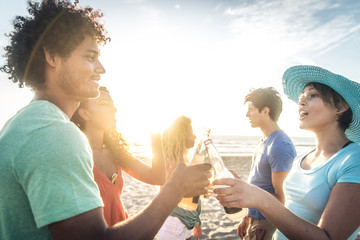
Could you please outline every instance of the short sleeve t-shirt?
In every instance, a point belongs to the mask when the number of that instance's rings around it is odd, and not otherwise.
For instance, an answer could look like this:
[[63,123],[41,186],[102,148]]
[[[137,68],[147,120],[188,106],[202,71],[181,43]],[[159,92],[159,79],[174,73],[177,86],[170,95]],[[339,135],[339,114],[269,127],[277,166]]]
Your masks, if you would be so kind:
[[50,102],[44,101],[34,101],[20,111],[7,122],[0,133],[0,177],[1,181],[0,188],[0,239],[52,239],[52,236],[46,225],[69,218],[99,207],[103,206],[97,186],[93,179],[92,169],[93,165],[91,149],[85,136],[74,124],[70,122],[66,114]]
[[[300,165],[302,160],[308,153],[299,155],[294,162],[294,165],[292,169],[284,182],[284,189],[286,201],[285,206],[297,216],[317,225],[329,199],[331,191],[336,184],[345,182],[354,183],[360,183],[360,143],[353,143],[340,150],[329,159],[321,165],[311,170],[304,170]],[[274,235],[274,239],[278,240],[287,238],[277,230]],[[359,228],[357,231],[348,239],[355,239]]]
[[[272,184],[272,172],[285,171],[289,171],[291,168],[294,159],[296,155],[296,151],[294,146],[290,138],[281,130],[277,130],[271,134],[263,141],[259,142],[254,152],[253,156],[252,165],[248,180],[251,184],[255,185],[271,193],[276,192]],[[248,216],[259,219],[265,219],[261,212],[253,208],[249,208],[248,212]]]

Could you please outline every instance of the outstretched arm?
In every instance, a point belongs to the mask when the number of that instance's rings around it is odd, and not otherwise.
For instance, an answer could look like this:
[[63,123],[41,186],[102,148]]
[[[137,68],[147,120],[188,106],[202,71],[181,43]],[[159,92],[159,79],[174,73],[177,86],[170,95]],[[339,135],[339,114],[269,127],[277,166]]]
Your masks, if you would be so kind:
[[133,177],[139,180],[150,184],[157,185],[163,185],[166,179],[165,164],[164,159],[160,133],[155,135],[151,135],[152,150],[153,152],[152,165],[151,167],[139,160],[131,156],[126,157],[122,160],[123,166],[124,171]]
[[256,186],[247,183],[238,179],[219,179],[214,181],[214,185],[229,185],[229,188],[218,188],[214,190],[220,203],[224,206],[229,207],[247,207],[259,209],[267,219],[285,235],[288,239],[314,239],[318,240],[325,239],[346,239],[355,231],[359,224],[360,220],[360,207],[357,200],[360,198],[360,184],[354,183],[339,183],[335,185],[332,191],[328,202],[318,224],[318,226],[298,217],[291,212],[269,193]]
[[84,213],[68,219],[51,224],[48,227],[55,239],[87,239],[91,240],[100,239],[152,239],[156,234],[167,217],[183,196],[190,197],[204,194],[206,191],[205,187],[209,184],[209,176],[210,164],[204,164],[187,167],[181,163],[175,170],[172,176],[164,186],[159,194],[145,209],[133,217],[110,228],[107,227],[103,217],[102,208],[98,208]]
[[136,158],[127,151],[126,146],[127,145],[120,132],[115,131],[114,131],[104,133],[104,142],[111,152],[114,157],[119,163],[124,171],[131,175],[133,177],[139,180],[150,184],[159,185],[164,185],[166,177],[165,166],[162,147],[161,141],[161,137],[160,133],[151,135],[151,141],[153,153],[152,166],[148,165],[142,161]]

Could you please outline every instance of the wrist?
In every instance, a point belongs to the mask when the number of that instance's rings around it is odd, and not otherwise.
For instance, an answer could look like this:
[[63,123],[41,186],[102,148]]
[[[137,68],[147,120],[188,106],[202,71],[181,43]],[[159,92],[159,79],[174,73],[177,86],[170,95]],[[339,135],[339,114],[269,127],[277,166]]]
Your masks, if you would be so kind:
[[165,183],[164,188],[169,188],[169,191],[172,191],[173,196],[176,200],[177,198],[177,203],[181,201],[182,197],[184,196],[184,192],[182,184],[178,180],[173,178],[174,177],[170,177],[170,178],[166,184]]
[[263,199],[261,201],[261,203],[257,204],[257,206],[255,208],[262,212],[268,211],[266,210],[273,207],[274,201],[278,201],[272,194],[262,189],[261,188],[260,194],[261,192],[261,198],[257,198],[259,199]]

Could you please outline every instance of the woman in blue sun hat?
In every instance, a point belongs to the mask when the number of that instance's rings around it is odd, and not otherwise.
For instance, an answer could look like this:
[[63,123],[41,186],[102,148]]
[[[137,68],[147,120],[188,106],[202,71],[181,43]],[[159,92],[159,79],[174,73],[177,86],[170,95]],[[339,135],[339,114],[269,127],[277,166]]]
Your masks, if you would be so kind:
[[230,188],[219,188],[214,190],[220,203],[227,207],[250,207],[259,209],[272,224],[278,229],[272,239],[355,239],[360,229],[360,118],[360,84],[316,66],[301,66],[290,67],[284,74],[283,79],[284,92],[289,98],[298,103],[299,111],[300,128],[312,131],[316,137],[316,148],[309,152],[299,155],[294,161],[293,167],[284,183],[286,202],[284,206],[271,195],[263,190],[238,179],[222,179],[213,181],[215,185],[228,185]]

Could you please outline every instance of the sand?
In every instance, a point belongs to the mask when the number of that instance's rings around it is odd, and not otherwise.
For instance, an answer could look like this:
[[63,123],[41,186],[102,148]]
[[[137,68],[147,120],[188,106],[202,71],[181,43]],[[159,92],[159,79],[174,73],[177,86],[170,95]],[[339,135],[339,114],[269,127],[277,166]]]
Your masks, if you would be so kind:
[[[208,200],[202,202],[202,212],[201,216],[203,235],[201,239],[213,239],[232,240],[238,239],[236,232],[238,222],[229,219],[226,214],[223,208],[213,196]],[[130,216],[133,215],[145,207],[156,195],[159,191],[159,187],[146,184],[139,181],[125,174],[124,175],[125,183],[122,198]],[[242,178],[247,179],[247,178],[251,164],[251,157],[224,157],[224,161],[227,167],[233,170]]]

